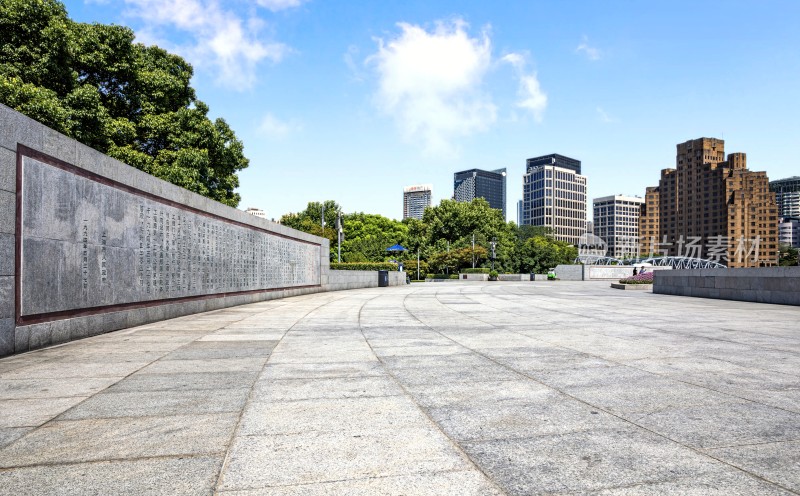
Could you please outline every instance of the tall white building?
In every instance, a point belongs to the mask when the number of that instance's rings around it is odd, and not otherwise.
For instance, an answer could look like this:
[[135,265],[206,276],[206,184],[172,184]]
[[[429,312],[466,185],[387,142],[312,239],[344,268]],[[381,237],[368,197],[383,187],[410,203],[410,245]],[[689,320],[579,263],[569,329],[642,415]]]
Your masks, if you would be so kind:
[[422,219],[425,208],[431,206],[432,202],[432,184],[423,184],[421,185],[414,185],[405,187],[403,197],[403,219],[409,218]]
[[260,218],[266,219],[267,217],[266,212],[261,209],[252,207],[245,209],[246,214],[247,213],[253,215]]
[[639,255],[639,235],[638,228],[640,209],[645,200],[641,197],[618,195],[614,195],[593,199],[593,224],[594,234],[604,240],[607,244],[607,256],[616,258],[633,257]]
[[795,248],[800,248],[800,218],[794,217],[779,218],[779,243],[782,244],[789,245]]
[[577,246],[582,235],[586,233],[587,178],[581,174],[581,162],[571,158],[556,154],[527,159],[526,173],[523,177],[523,212],[522,225],[542,226],[551,228],[554,238]]

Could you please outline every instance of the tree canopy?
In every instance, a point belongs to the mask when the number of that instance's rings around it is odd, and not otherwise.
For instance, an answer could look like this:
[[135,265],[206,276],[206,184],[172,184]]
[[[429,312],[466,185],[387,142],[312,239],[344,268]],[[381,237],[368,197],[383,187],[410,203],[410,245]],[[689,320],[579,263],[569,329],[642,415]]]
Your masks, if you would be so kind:
[[0,0],[0,102],[34,119],[87,145],[157,177],[231,206],[238,206],[241,197],[234,191],[239,184],[236,172],[249,166],[241,142],[223,119],[210,120],[208,107],[197,98],[190,84],[194,69],[185,60],[158,47],[135,43],[133,31],[124,26],[78,23],[70,20],[63,4],[54,0]]
[[[342,262],[384,262],[397,255],[386,252],[386,248],[397,243],[404,245],[409,251],[403,258],[408,271],[415,271],[418,252],[422,269],[453,273],[473,266],[487,268],[492,265],[491,241],[495,240],[495,268],[501,272],[543,273],[555,265],[572,263],[577,256],[577,248],[565,242],[555,240],[547,227],[521,226],[503,220],[501,211],[491,208],[483,198],[467,202],[457,202],[453,200],[444,200],[437,206],[427,208],[422,220],[406,219],[401,222],[378,215],[361,213],[341,214],[345,238],[342,244]],[[283,215],[280,221],[284,225],[317,235],[322,235],[331,241],[331,259],[336,260],[336,217],[341,208],[335,201],[324,201],[326,229],[322,233],[321,202],[309,202],[305,211]]]
[[[342,262],[383,262],[393,257],[385,249],[395,244],[405,244],[408,236],[408,228],[404,223],[376,214],[358,213],[342,214],[342,224],[345,235],[342,245]],[[323,203],[309,202],[306,209],[300,212],[286,214],[280,218],[280,223],[296,229],[330,239],[331,260],[336,259],[337,247],[337,215],[341,212],[341,208],[336,202],[329,200]],[[322,222],[322,208],[324,204],[325,227],[323,233]]]

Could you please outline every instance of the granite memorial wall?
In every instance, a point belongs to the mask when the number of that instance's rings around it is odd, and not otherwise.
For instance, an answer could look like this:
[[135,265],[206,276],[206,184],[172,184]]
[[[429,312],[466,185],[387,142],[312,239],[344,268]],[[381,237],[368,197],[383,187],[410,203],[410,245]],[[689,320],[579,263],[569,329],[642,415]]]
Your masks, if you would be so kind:
[[328,240],[287,228],[215,202],[143,173],[64,136],[0,104],[0,314],[0,356],[171,317],[262,300],[323,290],[328,278]]

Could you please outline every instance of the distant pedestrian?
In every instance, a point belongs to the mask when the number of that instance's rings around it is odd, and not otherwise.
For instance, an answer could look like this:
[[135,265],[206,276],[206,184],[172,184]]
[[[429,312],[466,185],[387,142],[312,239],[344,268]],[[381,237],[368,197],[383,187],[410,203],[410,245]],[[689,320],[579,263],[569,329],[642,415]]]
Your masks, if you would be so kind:
[[638,272],[636,267],[634,267],[633,270],[633,275],[636,276]]

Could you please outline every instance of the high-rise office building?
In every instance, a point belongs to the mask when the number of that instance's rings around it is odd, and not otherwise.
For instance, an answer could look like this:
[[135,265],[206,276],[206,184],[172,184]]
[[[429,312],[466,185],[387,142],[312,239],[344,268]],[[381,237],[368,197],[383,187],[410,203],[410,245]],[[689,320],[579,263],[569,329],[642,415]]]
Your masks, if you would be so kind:
[[493,208],[501,210],[505,220],[506,218],[506,168],[488,171],[477,169],[472,169],[454,173],[454,200],[461,202],[469,202],[477,198],[484,198],[489,204]]
[[645,200],[639,197],[616,195],[593,199],[593,233],[604,240],[607,245],[607,255],[616,258],[639,256],[638,235],[638,224],[641,206]]
[[782,245],[788,245],[796,248],[800,248],[800,218],[794,217],[787,217],[779,219],[779,243]]
[[523,177],[523,225],[543,226],[551,228],[554,238],[577,246],[580,236],[586,233],[587,179],[581,173],[581,161],[556,154],[527,159],[526,172]]
[[517,215],[516,222],[518,226],[523,224],[522,223],[523,215],[523,210],[524,204],[523,200],[518,200],[517,205]]
[[658,187],[647,187],[643,203],[640,206],[639,224],[638,227],[640,239],[640,255],[656,255],[658,252],[654,251],[657,247],[652,245],[656,244],[659,239],[660,231],[659,225],[660,221],[659,208],[660,196]]
[[794,176],[789,178],[772,181],[769,184],[770,190],[774,192],[776,196],[776,202],[778,209],[778,217],[800,217],[800,177]]
[[640,217],[641,252],[708,259],[724,263],[730,267],[775,266],[778,260],[777,243],[777,210],[774,193],[770,192],[766,172],[750,172],[746,167],[746,154],[733,152],[725,157],[723,140],[712,138],[698,138],[677,145],[676,168],[662,170],[658,188],[648,188]]
[[430,207],[432,203],[432,184],[423,184],[421,185],[414,185],[405,187],[403,197],[403,219],[409,218],[422,219],[426,207]]

